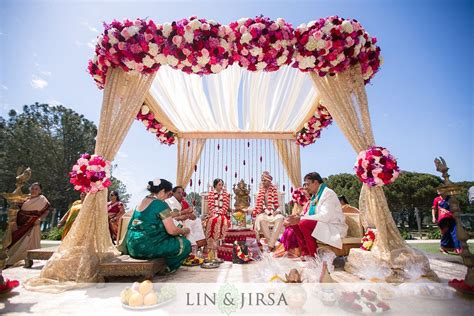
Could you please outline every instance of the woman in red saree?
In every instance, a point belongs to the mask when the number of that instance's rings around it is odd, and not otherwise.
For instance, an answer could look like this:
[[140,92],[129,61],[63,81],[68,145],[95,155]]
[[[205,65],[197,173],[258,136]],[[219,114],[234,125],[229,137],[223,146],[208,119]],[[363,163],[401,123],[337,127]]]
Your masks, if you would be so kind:
[[50,204],[46,197],[42,193],[42,187],[40,183],[33,183],[30,187],[30,197],[21,205],[20,210],[17,214],[16,225],[12,232],[12,241],[10,245],[7,249],[8,260],[6,265],[12,265],[26,258],[27,251],[33,249],[37,249],[41,247],[40,243],[41,239],[40,221],[47,216]]
[[230,218],[228,213],[230,204],[230,195],[226,191],[224,187],[224,183],[222,179],[215,179],[213,183],[213,187],[210,191],[208,197],[209,214],[206,223],[206,236],[207,242],[210,248],[216,248],[216,241],[223,239],[230,224]]
[[125,209],[123,204],[120,200],[119,195],[117,191],[110,191],[110,200],[108,203],[108,210],[109,228],[112,240],[117,243],[117,236],[118,228],[120,221],[121,217],[125,214]]

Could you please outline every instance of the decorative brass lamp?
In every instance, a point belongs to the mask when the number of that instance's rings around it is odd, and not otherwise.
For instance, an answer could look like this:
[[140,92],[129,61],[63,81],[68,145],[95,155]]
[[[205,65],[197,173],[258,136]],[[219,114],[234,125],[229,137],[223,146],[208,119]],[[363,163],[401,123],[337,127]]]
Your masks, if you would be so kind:
[[[449,169],[445,161],[442,157],[439,157],[434,160],[437,171],[441,173],[444,180],[444,184],[437,188],[443,196],[450,195],[449,206],[456,222],[456,229],[457,237],[461,244],[462,250],[461,256],[464,264],[467,268],[467,272],[463,281],[454,280],[450,281],[450,285],[461,292],[469,294],[474,294],[474,270],[474,255],[470,253],[467,241],[469,238],[469,234],[464,229],[461,222],[460,216],[462,212],[459,206],[459,202],[455,196],[463,193],[462,186],[455,184],[450,181],[448,171]],[[460,283],[464,283],[463,285],[459,286]]]
[[16,179],[16,189],[11,193],[0,193],[1,196],[6,199],[9,205],[8,214],[8,218],[7,227],[3,234],[2,239],[0,246],[0,286],[5,284],[2,274],[2,270],[6,267],[7,259],[8,261],[7,249],[10,245],[12,241],[12,233],[17,227],[16,221],[18,213],[20,209],[18,205],[22,204],[29,196],[29,194],[22,194],[22,188],[27,181],[31,178],[31,170],[32,169],[28,168],[21,173],[19,168]]

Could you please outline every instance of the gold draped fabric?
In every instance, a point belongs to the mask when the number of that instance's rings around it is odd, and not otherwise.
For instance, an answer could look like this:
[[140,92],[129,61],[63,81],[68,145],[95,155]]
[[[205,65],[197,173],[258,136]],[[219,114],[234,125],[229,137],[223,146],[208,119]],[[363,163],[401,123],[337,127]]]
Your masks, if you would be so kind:
[[163,110],[161,106],[153,97],[150,93],[151,92],[147,92],[145,96],[145,100],[144,103],[150,108],[151,112],[153,112],[157,120],[166,127],[166,128],[174,133],[178,133],[178,130],[174,123],[172,122]]
[[[83,283],[97,281],[98,264],[101,260],[118,254],[112,242],[108,227],[107,202],[107,189],[94,194],[88,194],[75,222],[70,231],[57,250],[48,261],[42,270],[39,278],[30,279],[24,284],[27,289],[52,292],[56,292],[79,286]],[[148,75],[124,71],[118,68],[109,69],[103,97],[102,109],[96,142],[95,154],[104,156],[107,160],[112,161],[116,155],[136,116],[141,106],[154,78],[154,74]]]
[[[367,98],[364,84],[359,64],[344,72],[333,76],[320,77],[315,73],[310,74],[315,85],[321,95],[322,103],[328,110],[354,149],[358,153],[375,144],[372,131]],[[378,231],[377,236],[372,252],[375,258],[388,262],[394,268],[395,263],[401,269],[406,268],[413,258],[422,265],[426,273],[427,257],[413,252],[402,238],[391,215],[382,187],[368,187],[364,184],[360,196],[360,206],[361,214],[369,225],[374,224]],[[394,258],[394,253],[399,257],[404,253],[403,260]]]
[[299,188],[302,184],[301,170],[300,153],[300,148],[293,138],[292,140],[279,139],[274,140],[274,145],[278,153],[280,159],[283,165],[294,188]]
[[177,185],[181,186],[186,187],[193,173],[195,166],[199,160],[206,141],[205,139],[179,138],[177,142],[178,142],[177,159],[177,175],[176,179]]

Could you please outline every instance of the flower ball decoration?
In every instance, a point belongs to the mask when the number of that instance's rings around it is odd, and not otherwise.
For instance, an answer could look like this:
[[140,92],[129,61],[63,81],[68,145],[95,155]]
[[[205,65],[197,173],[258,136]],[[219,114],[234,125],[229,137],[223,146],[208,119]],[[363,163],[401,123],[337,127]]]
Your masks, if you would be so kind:
[[96,193],[107,188],[112,184],[110,178],[111,176],[110,171],[111,163],[99,155],[92,155],[85,153],[79,158],[69,174],[70,178],[70,183],[74,185],[74,189],[82,192],[91,193]]
[[352,65],[359,63],[361,67],[362,77],[367,84],[378,70],[382,62],[380,54],[380,49],[376,44],[377,40],[366,32],[357,20],[341,18],[337,16],[332,16],[305,24],[300,25],[295,31],[296,43],[295,61],[293,66],[305,72],[311,71],[315,71],[321,76],[330,75],[334,75],[345,71]]
[[359,153],[354,169],[359,180],[370,187],[387,185],[394,182],[399,175],[400,170],[395,159],[385,147],[373,146],[368,149]]
[[147,105],[143,105],[138,113],[136,118],[143,123],[148,131],[155,134],[158,140],[163,144],[170,145],[175,144],[176,140],[176,134],[169,130],[158,121],[156,119],[154,113],[150,111],[149,107]]
[[230,28],[235,32],[235,42],[234,61],[238,61],[239,65],[251,71],[259,71],[261,70],[270,72],[278,70],[281,66],[291,64],[294,51],[294,45],[296,41],[293,26],[281,18],[273,21],[266,17],[261,16],[254,18],[243,18],[235,22],[229,24]]
[[376,235],[375,237],[375,232],[373,229],[369,228],[361,240],[362,244],[360,248],[364,250],[369,251],[371,250],[373,245],[375,241]]
[[292,201],[293,203],[298,205],[303,206],[308,202],[308,198],[305,192],[304,188],[301,187],[294,190],[293,189],[292,196]]
[[188,19],[184,19],[163,25],[163,33],[166,38],[165,45],[163,49],[167,64],[176,69],[179,69],[187,73],[192,73],[200,75],[218,73],[228,67],[232,62],[233,43],[235,36],[231,29],[227,26],[211,20],[200,19],[194,16]]
[[136,71],[140,73],[147,74],[154,73],[161,65],[166,63],[166,57],[161,53],[165,40],[163,33],[163,25],[156,26],[152,20],[135,19],[135,21],[127,20],[123,22],[115,20],[109,24],[104,23],[104,32],[98,38],[93,59],[89,61],[88,70],[100,88],[104,88],[108,67],[119,67],[126,71]]
[[311,118],[297,134],[296,140],[298,145],[305,147],[306,146],[314,143],[320,136],[322,129],[328,126],[332,123],[332,118],[328,110],[320,103],[315,113]]

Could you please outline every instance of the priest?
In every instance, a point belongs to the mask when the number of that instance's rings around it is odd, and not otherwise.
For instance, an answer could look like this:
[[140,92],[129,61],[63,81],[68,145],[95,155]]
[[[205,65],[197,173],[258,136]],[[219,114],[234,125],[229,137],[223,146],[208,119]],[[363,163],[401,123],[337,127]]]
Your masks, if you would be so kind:
[[302,216],[290,216],[288,220],[291,226],[298,224],[300,232],[298,242],[303,256],[314,256],[317,249],[317,241],[318,241],[342,250],[342,239],[346,236],[348,227],[345,222],[345,218],[338,198],[335,192],[327,187],[320,175],[316,172],[311,172],[304,177],[304,187],[311,196],[307,210]]
[[[281,213],[278,200],[278,188],[272,184],[273,177],[266,170],[261,177],[261,182],[256,201],[256,205],[252,215],[255,219],[255,228],[258,232],[262,231],[267,241],[270,252],[275,248],[275,244],[279,236],[283,233],[284,227],[283,225],[284,217]],[[274,225],[272,231],[270,231],[270,225]]]

